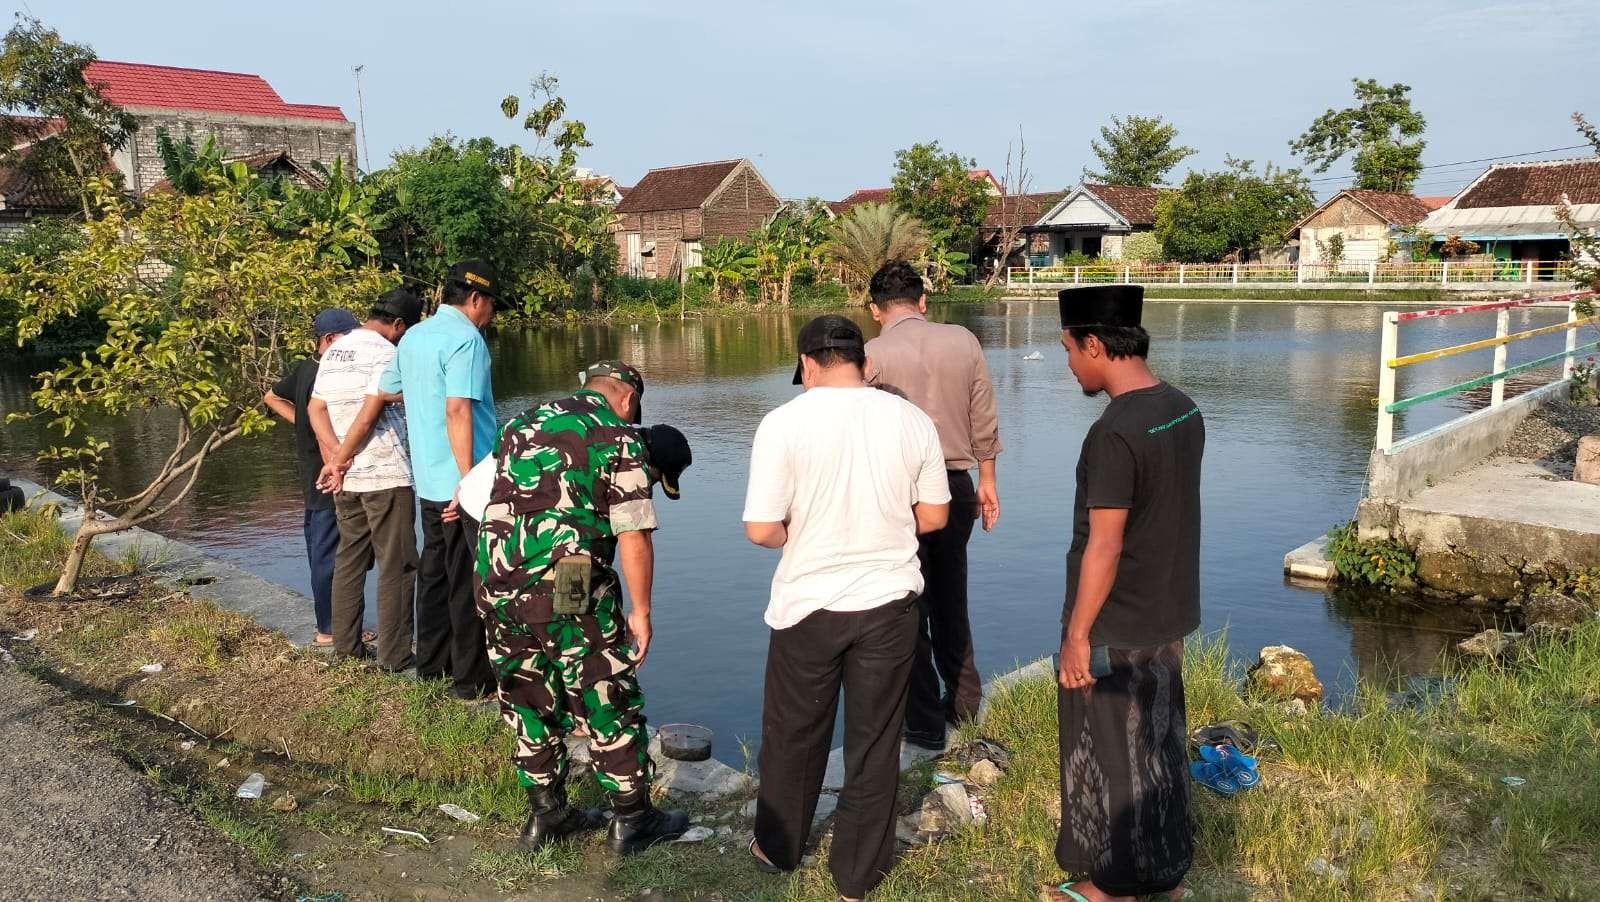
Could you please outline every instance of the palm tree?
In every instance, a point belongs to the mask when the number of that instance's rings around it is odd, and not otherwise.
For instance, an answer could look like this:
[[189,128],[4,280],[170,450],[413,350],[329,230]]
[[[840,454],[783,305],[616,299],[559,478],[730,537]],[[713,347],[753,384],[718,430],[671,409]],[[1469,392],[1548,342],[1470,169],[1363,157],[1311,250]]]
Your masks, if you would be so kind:
[[919,220],[898,210],[892,204],[863,204],[854,207],[832,226],[829,251],[845,270],[853,297],[858,299],[864,296],[867,284],[873,275],[884,263],[897,260],[908,261],[916,260],[930,245],[929,235]]

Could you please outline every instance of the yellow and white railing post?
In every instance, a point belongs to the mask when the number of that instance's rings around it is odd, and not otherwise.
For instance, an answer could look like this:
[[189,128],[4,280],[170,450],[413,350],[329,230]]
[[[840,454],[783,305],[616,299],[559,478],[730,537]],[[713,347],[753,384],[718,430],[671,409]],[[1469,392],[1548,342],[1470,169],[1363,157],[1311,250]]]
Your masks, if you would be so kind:
[[1388,408],[1396,400],[1396,369],[1390,364],[1398,355],[1398,311],[1388,311],[1383,314],[1378,391],[1378,409],[1376,443],[1377,450],[1386,453],[1393,444],[1394,426],[1394,414]]

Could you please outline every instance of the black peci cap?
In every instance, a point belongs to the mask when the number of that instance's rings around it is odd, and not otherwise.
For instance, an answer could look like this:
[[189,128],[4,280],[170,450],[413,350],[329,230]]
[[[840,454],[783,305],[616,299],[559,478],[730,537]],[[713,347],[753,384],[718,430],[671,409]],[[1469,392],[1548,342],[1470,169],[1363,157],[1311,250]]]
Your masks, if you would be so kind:
[[[865,340],[860,327],[848,318],[834,314],[826,314],[813,319],[802,328],[797,339],[797,354],[802,355],[813,354],[820,351],[832,349],[843,350],[864,350]],[[792,384],[802,384],[802,365],[798,360]]]
[[641,437],[651,464],[660,472],[660,481],[664,492],[671,499],[680,498],[680,487],[679,482],[681,475],[692,463],[691,450],[686,438],[679,430],[669,425],[655,425],[641,431]]
[[408,327],[414,326],[420,321],[423,309],[420,300],[410,291],[402,287],[393,289],[380,296],[372,307],[372,311],[401,319]]
[[449,283],[465,289],[478,292],[492,299],[496,310],[509,310],[513,305],[503,296],[501,283],[495,270],[490,264],[481,260],[468,260],[454,264],[450,269],[447,279]]
[[1117,285],[1113,284],[1064,289],[1057,294],[1062,329],[1091,326],[1137,327],[1141,325],[1144,288],[1140,285]]

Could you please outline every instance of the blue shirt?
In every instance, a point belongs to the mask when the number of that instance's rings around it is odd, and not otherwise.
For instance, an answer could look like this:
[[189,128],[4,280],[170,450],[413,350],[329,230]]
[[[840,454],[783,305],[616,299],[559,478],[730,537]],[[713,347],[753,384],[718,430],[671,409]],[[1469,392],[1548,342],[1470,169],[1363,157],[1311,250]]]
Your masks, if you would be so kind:
[[462,475],[451,449],[446,424],[446,398],[465,398],[471,400],[473,446],[471,455],[474,463],[491,453],[497,433],[491,384],[489,351],[479,330],[457,307],[442,305],[434,315],[406,331],[398,345],[396,355],[381,377],[380,387],[384,392],[403,393],[416,493],[422,500],[449,502]]

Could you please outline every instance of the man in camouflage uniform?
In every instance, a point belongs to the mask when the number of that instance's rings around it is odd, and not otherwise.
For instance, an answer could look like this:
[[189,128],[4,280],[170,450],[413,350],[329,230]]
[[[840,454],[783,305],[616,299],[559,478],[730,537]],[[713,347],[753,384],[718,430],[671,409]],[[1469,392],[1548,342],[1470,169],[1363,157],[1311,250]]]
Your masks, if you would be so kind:
[[[599,811],[573,809],[567,804],[565,735],[581,729],[588,733],[594,771],[615,810],[607,842],[624,855],[682,835],[688,825],[686,814],[656,810],[648,798],[653,771],[636,668],[644,659],[650,642],[651,533],[656,527],[649,467],[639,433],[630,423],[638,423],[644,380],[634,367],[610,360],[587,368],[583,389],[573,395],[534,406],[506,424],[496,443],[494,480],[481,527],[478,568],[483,590],[479,597],[503,715],[519,737],[514,759],[531,808],[520,844],[530,852],[556,838],[605,825]],[[632,603],[624,619],[618,576],[612,565],[619,552]]]

